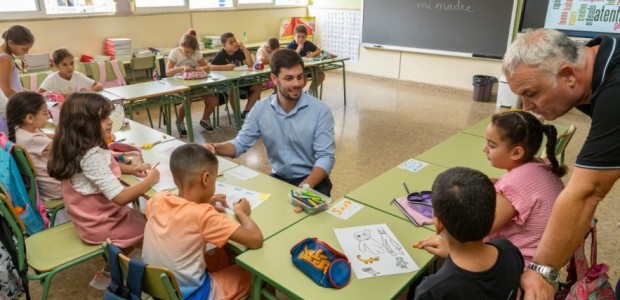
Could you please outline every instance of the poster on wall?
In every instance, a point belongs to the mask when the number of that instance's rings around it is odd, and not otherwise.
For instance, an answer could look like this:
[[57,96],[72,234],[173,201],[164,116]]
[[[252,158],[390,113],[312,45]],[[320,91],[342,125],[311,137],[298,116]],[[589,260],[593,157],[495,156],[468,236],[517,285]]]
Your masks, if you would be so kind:
[[318,44],[320,44],[321,49],[341,57],[348,57],[352,63],[358,61],[361,33],[361,12],[358,10],[343,10],[317,9],[313,11],[317,19],[317,31],[316,33]]
[[587,0],[549,0],[545,22],[545,27],[563,30],[578,31],[602,32],[613,33],[620,33],[620,7],[616,0],[601,0],[597,1]]
[[314,35],[316,28],[316,22],[314,17],[286,17],[281,19],[281,23],[279,33],[279,39],[281,44],[285,45],[290,42],[294,40],[294,30],[296,26],[300,25],[304,25],[306,28],[308,33],[307,38],[308,41],[314,42]]

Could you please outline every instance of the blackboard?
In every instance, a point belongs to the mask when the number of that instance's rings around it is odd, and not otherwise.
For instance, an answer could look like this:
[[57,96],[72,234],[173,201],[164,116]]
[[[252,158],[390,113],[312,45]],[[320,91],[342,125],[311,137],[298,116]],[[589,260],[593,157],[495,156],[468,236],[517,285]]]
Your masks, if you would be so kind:
[[515,0],[363,0],[362,45],[368,47],[441,53],[465,56],[501,58],[504,54],[511,39],[512,27],[514,20]]

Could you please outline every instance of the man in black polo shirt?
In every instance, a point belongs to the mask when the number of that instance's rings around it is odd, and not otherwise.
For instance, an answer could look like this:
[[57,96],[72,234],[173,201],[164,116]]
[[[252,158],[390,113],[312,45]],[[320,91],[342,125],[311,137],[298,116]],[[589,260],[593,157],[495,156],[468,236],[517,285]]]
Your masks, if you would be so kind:
[[591,117],[592,125],[587,138],[578,156],[572,176],[564,191],[558,197],[544,235],[532,262],[521,278],[521,284],[525,292],[525,299],[553,299],[552,283],[558,281],[558,271],[570,258],[587,231],[598,204],[606,195],[620,176],[620,50],[620,40],[606,36],[597,37],[584,46],[575,43],[562,33],[552,29],[537,29],[526,33],[517,39],[507,50],[503,64],[503,70],[511,90],[522,98],[524,109],[533,111],[548,120],[554,120],[575,107]]

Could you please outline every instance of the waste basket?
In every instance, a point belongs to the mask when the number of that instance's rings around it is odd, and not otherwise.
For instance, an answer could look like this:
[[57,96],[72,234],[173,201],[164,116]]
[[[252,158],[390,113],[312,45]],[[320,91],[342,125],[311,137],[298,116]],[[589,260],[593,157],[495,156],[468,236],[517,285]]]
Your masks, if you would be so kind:
[[493,85],[497,80],[494,76],[481,75],[473,75],[473,84],[474,88],[473,95],[473,101],[486,102],[490,100]]

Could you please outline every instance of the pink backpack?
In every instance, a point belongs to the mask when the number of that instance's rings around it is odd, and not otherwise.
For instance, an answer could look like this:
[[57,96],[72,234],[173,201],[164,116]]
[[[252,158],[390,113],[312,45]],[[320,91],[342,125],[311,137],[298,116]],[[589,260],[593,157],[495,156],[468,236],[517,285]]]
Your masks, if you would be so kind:
[[[99,70],[99,81],[103,86],[105,88],[120,86],[126,85],[126,83],[119,67],[119,63],[116,59],[111,61],[103,61],[97,63]],[[115,79],[107,81],[107,75],[106,64],[110,63],[112,68],[115,75]]]
[[[570,262],[567,268],[569,285],[559,289],[556,299],[584,300],[589,299],[593,299],[612,300],[616,299],[615,294],[609,281],[607,273],[609,268],[605,263],[597,264],[597,250],[596,227],[596,220],[593,220],[589,233],[591,234],[591,246],[590,265],[586,259],[584,250],[585,244],[585,239],[581,241]],[[568,291],[571,281],[574,282]]]

